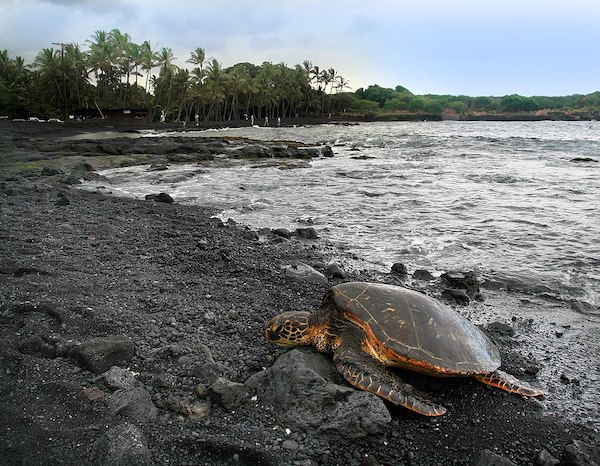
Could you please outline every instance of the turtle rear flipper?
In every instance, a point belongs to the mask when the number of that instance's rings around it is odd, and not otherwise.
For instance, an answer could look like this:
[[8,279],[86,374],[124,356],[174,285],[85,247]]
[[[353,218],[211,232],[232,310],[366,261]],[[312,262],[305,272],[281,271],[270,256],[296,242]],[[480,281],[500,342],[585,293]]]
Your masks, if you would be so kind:
[[378,362],[361,351],[352,348],[347,345],[343,345],[334,352],[334,362],[338,370],[350,384],[358,388],[372,393],[391,402],[426,416],[439,416],[446,413],[446,409],[442,406],[433,403],[409,384],[405,383],[401,379]]
[[487,374],[473,375],[474,378],[483,383],[506,391],[510,393],[513,393],[524,396],[541,396],[545,394],[542,391],[530,385],[526,382],[522,381],[511,375],[500,370],[495,371]]

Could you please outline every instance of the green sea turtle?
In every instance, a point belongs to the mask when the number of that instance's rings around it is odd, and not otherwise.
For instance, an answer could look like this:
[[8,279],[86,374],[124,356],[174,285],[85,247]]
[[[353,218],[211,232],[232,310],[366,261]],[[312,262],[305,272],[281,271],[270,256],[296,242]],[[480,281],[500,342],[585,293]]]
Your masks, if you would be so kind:
[[321,352],[332,353],[336,367],[349,383],[359,388],[373,393],[396,404],[428,416],[437,416],[446,413],[445,407],[433,403],[386,367],[400,367],[440,377],[472,377],[485,384],[524,396],[541,396],[543,392],[498,369],[501,363],[498,348],[479,328],[447,306],[421,293],[392,285],[357,282],[350,282],[331,287],[325,295],[321,309],[313,313],[296,311],[283,313],[273,318],[265,332],[265,340],[284,346],[311,345]]

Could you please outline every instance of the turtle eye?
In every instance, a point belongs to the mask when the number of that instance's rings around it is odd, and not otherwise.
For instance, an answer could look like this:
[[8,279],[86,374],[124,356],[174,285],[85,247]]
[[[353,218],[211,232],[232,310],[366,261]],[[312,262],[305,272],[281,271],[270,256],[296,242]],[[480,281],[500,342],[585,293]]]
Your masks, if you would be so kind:
[[283,326],[279,325],[280,326],[273,326],[266,329],[265,334],[265,339],[268,341],[277,341],[281,339],[282,337]]

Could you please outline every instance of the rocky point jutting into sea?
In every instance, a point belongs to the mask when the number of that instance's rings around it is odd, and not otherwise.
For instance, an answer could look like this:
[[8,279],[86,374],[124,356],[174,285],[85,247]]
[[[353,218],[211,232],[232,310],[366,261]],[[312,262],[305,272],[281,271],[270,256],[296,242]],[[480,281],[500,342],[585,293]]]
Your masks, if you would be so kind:
[[[272,131],[250,140],[215,132],[210,138],[146,137],[101,126],[76,128],[28,123],[0,122],[0,333],[0,425],[0,456],[4,464],[415,464],[598,464],[598,368],[594,359],[598,338],[597,301],[582,283],[595,252],[586,243],[566,245],[565,256],[585,249],[581,271],[565,289],[553,288],[553,275],[542,275],[541,288],[460,259],[459,255],[422,257],[413,249],[393,257],[394,267],[379,258],[375,263],[349,240],[343,244],[323,226],[323,214],[308,213],[313,222],[252,225],[252,213],[237,198],[219,205],[220,187],[208,181],[222,170],[247,174],[245,182],[230,177],[229,192],[255,192],[252,170],[305,182],[310,170],[327,177],[332,163],[348,188],[379,165],[368,157],[378,157],[389,173],[403,176],[403,197],[419,192],[419,173],[435,173],[429,182],[454,176],[436,169],[434,156],[439,151],[433,132],[453,147],[455,127],[430,127],[429,143],[412,127],[399,123],[404,147],[394,147],[406,160],[385,160],[386,138],[344,141],[348,126],[323,127],[330,137],[307,137],[293,145],[286,134]],[[348,386],[327,357],[308,349],[288,351],[264,344],[264,325],[279,311],[317,308],[329,286],[354,279],[411,286],[450,303],[457,311],[479,324],[500,348],[504,370],[543,388],[548,394],[541,400],[522,399],[465,379],[439,379],[408,373],[402,377],[449,409],[444,417],[424,418]],[[560,155],[550,168],[565,174],[571,167],[591,176],[598,171],[594,161],[574,162]],[[525,156],[539,147],[529,138],[497,142],[485,135],[486,147],[522,148]],[[190,180],[204,180],[210,189],[202,201],[178,195]],[[530,181],[487,173],[497,189],[523,189]],[[386,178],[372,178],[362,198],[384,202],[390,195],[379,192]],[[576,147],[575,141],[557,140],[545,143],[545,148]],[[567,210],[586,204],[585,193],[574,193]],[[360,216],[373,215],[373,230],[381,230],[375,214],[360,201]],[[135,177],[145,192],[124,192]],[[470,223],[463,206],[455,225]],[[377,126],[355,127],[377,137]],[[86,139],[63,139],[93,129]],[[459,168],[460,152],[446,164]],[[418,212],[418,198],[404,212]],[[580,158],[597,159],[587,148]],[[97,172],[125,166],[125,172]],[[523,170],[520,178],[537,178]],[[475,243],[463,240],[466,252]],[[490,171],[503,165],[487,163]],[[479,149],[461,155],[465,160]],[[423,245],[436,243],[426,236]]]

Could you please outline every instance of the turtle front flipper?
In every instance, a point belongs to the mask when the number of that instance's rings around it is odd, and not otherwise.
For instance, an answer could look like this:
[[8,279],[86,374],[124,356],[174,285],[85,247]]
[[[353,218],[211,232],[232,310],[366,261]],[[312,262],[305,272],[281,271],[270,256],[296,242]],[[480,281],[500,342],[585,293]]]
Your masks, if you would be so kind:
[[439,416],[446,413],[446,409],[442,406],[434,404],[410,385],[406,383],[380,363],[359,350],[355,349],[348,345],[343,345],[334,352],[334,362],[338,370],[350,384],[358,388],[372,393],[391,402],[426,416]]
[[495,371],[487,374],[473,375],[474,378],[483,383],[501,389],[510,393],[513,393],[524,396],[541,396],[545,394],[542,391],[530,385],[526,382],[522,381],[511,375],[500,370]]

